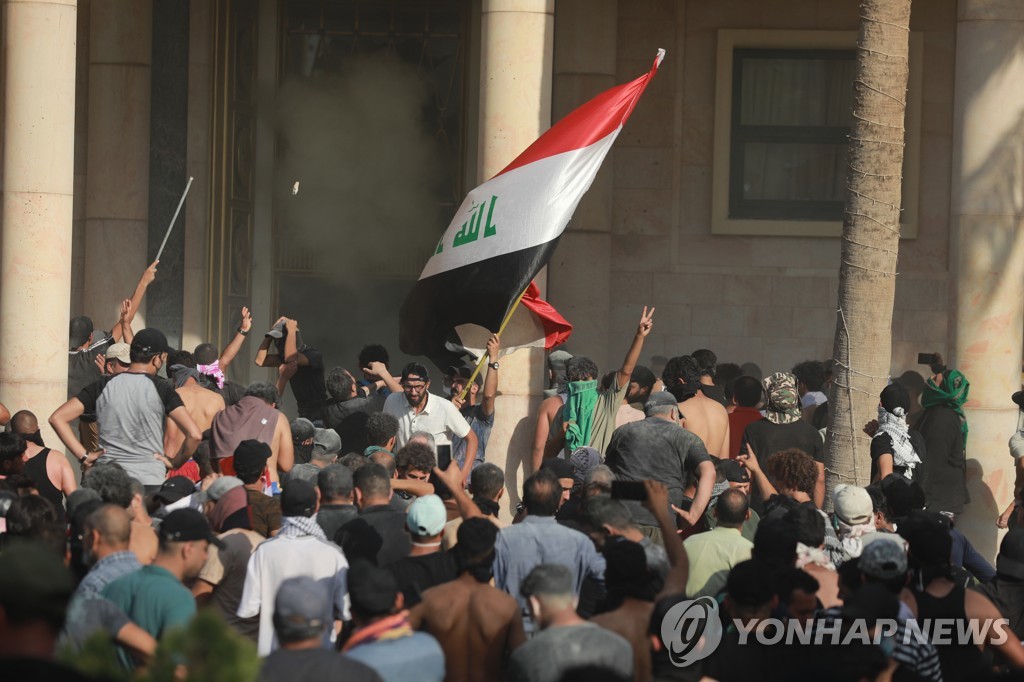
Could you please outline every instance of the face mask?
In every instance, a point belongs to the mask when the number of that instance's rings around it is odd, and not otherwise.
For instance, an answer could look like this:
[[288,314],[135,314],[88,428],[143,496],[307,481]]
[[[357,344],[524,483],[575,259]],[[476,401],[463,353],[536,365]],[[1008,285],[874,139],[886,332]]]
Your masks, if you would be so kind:
[[33,443],[41,447],[45,447],[43,442],[39,428],[35,432],[28,434],[22,434],[22,438],[27,442]]

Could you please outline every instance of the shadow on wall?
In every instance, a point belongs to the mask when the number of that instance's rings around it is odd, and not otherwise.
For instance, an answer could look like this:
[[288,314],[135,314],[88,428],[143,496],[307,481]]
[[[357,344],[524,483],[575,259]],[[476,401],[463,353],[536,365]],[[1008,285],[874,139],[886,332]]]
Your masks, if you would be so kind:
[[[528,456],[532,451],[532,444],[535,428],[535,417],[528,416],[520,419],[514,428],[509,443],[505,464],[505,484],[507,495],[509,516],[515,516],[517,505],[522,501],[521,492],[523,480],[529,475],[526,473]],[[493,461],[493,456],[488,459]]]
[[998,507],[991,490],[1000,488],[1000,479],[1006,473],[1002,470],[995,470],[986,478],[984,468],[978,459],[968,459],[966,473],[970,502],[965,511],[957,520],[958,527],[968,538],[976,550],[989,561],[993,561],[997,555],[1001,532],[996,526],[996,519],[1001,511]]

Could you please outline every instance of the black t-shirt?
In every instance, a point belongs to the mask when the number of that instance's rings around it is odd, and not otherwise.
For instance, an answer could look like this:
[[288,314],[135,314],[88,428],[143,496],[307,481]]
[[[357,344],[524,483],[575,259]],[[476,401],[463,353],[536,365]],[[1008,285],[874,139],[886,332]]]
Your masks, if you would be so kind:
[[318,649],[291,650],[277,649],[264,659],[259,678],[260,682],[325,682],[331,680],[343,680],[347,682],[383,682],[378,673],[364,664],[332,650]]
[[412,543],[406,528],[406,514],[388,505],[377,505],[363,509],[358,517],[342,525],[335,535],[334,540],[344,551],[346,556],[350,562],[357,558],[366,559],[381,567],[385,567],[408,556]]
[[[878,459],[884,454],[893,454],[893,442],[891,436],[885,432],[872,438],[870,451],[871,465],[870,480],[874,482],[878,469]],[[924,460],[924,439],[916,430],[910,429],[908,433],[912,446],[920,459]],[[902,475],[906,474],[906,467],[896,466],[894,461],[893,472]]]
[[[82,391],[85,387],[97,381],[103,376],[95,362],[97,356],[105,353],[114,342],[112,337],[104,333],[102,337],[84,350],[69,350],[68,365],[68,400]],[[95,421],[95,414],[88,411],[80,417],[84,421]]]
[[777,424],[765,419],[748,424],[742,439],[740,453],[745,452],[746,444],[750,444],[759,461],[763,462],[773,453],[792,448],[798,449],[808,454],[817,462],[824,463],[824,450],[822,438],[818,431],[807,421],[801,420],[787,424]]
[[430,588],[453,580],[458,577],[457,564],[453,554],[441,551],[426,555],[406,557],[392,564],[388,567],[395,579],[399,590],[403,593],[405,608],[411,608],[422,601],[422,593]]
[[340,437],[342,444],[342,452],[350,452],[363,453],[369,445],[367,441],[366,425],[370,414],[382,411],[387,396],[380,392],[368,397],[358,397],[338,402],[331,402],[323,409],[323,418],[325,426],[334,430]]
[[300,365],[289,382],[298,406],[299,416],[314,421],[322,419],[323,408],[326,401],[326,387],[324,373],[324,366],[322,353],[309,345],[298,351],[307,358],[309,364],[304,366]]
[[924,488],[929,509],[960,514],[970,499],[966,484],[966,456],[960,416],[950,408],[940,405],[926,409],[916,426],[925,441],[926,452],[923,461],[921,483]]
[[[686,474],[695,470],[703,462],[710,460],[706,447],[700,438],[677,424],[657,417],[653,417],[623,425],[614,431],[606,451],[606,465],[610,467],[619,480],[633,481],[656,480],[668,486],[669,501],[677,506],[682,503]],[[639,502],[625,501],[636,522],[647,525],[657,525],[656,519]]]

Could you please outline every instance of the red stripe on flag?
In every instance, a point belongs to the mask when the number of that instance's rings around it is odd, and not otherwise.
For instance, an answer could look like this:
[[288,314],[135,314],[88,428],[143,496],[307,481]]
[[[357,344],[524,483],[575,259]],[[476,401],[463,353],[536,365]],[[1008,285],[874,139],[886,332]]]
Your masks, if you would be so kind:
[[548,157],[586,147],[608,136],[628,119],[645,88],[656,72],[663,56],[660,52],[650,71],[646,74],[632,81],[605,91],[574,110],[549,129],[506,167],[498,175]]
[[540,290],[532,280],[521,300],[521,304],[535,316],[543,327],[545,335],[545,349],[549,350],[567,341],[573,330],[573,325],[566,320],[552,305],[540,297]]

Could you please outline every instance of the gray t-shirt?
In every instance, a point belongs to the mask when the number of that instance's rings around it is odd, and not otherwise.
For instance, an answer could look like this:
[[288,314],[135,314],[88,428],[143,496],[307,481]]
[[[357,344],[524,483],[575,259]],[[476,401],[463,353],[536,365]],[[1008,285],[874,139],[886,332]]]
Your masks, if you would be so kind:
[[515,651],[510,660],[507,682],[558,682],[567,671],[583,666],[601,666],[616,672],[625,678],[632,679],[634,655],[631,645],[622,637],[591,623],[584,623],[575,625],[551,627],[539,633]]
[[123,467],[129,475],[144,485],[161,485],[166,477],[166,467],[153,455],[164,454],[163,445],[165,420],[168,414],[184,404],[168,380],[144,373],[126,372],[113,376],[106,376],[83,389],[76,397],[84,405],[86,413],[95,412],[97,416],[100,447],[106,451],[100,463],[115,461]]
[[[682,504],[686,475],[710,458],[703,442],[699,437],[675,423],[655,416],[644,420],[626,424],[614,431],[606,453],[606,464],[615,473],[618,480],[633,481],[653,480],[663,483],[668,489],[670,502],[678,506]],[[647,525],[657,525],[657,521],[639,502],[625,501],[636,522]]]

